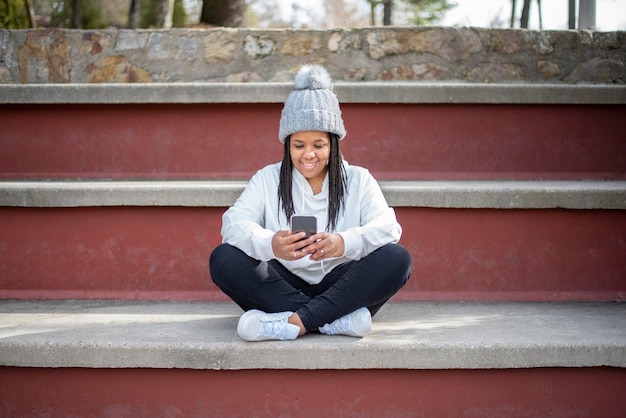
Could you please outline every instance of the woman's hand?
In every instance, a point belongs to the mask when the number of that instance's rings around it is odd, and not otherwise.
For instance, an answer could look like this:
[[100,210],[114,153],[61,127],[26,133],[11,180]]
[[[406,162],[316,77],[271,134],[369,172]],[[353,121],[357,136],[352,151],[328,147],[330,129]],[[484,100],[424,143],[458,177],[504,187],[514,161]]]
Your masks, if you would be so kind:
[[307,240],[307,242],[313,241],[300,251],[305,254],[311,254],[311,260],[318,261],[329,258],[342,257],[345,251],[345,246],[343,238],[340,234],[323,232],[314,235]]
[[290,261],[297,260],[308,254],[300,250],[308,244],[312,242],[311,239],[303,240],[306,235],[305,232],[300,232],[292,234],[291,231],[285,230],[279,230],[274,235],[272,239],[272,249],[276,257],[282,259]]

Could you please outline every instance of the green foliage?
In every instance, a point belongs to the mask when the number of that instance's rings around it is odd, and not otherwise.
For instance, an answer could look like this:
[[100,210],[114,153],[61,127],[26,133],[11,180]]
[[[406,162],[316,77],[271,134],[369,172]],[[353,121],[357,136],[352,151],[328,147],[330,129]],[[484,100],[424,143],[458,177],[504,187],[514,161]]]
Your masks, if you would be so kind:
[[[96,0],[80,0],[82,29],[97,29],[106,28],[107,24],[102,20],[100,6],[101,8],[101,3]],[[61,0],[52,3],[51,22],[51,26],[56,27],[73,27],[72,16],[73,8],[71,0]]]
[[426,25],[435,23],[442,18],[446,11],[456,6],[456,4],[446,0],[404,0],[406,1],[414,6],[415,10],[415,24],[420,25]]
[[[105,28],[111,25],[125,27],[128,16],[128,9],[118,10],[120,5],[125,3],[118,1],[114,2],[95,0],[80,0],[82,29],[96,29]],[[73,0],[31,0],[37,14],[50,17],[49,22],[43,26],[72,28]],[[24,0],[0,0],[0,28],[16,29],[28,27],[28,18]],[[140,27],[144,28],[153,27],[156,20],[156,9],[158,0],[141,0],[141,18]],[[185,0],[175,0],[173,22],[174,27],[185,27],[187,17],[184,5]],[[116,11],[111,18],[111,10],[114,6]]]
[[[163,0],[142,0],[140,10],[140,28],[149,28],[155,26],[157,19],[157,14],[158,4]],[[181,27],[185,26],[187,18],[186,12],[184,6],[184,0],[175,0],[172,22],[172,27]]]
[[157,6],[158,0],[143,0],[140,4],[140,19],[139,26],[142,28],[148,28],[154,26],[156,22],[157,18]]
[[184,0],[175,0],[173,16],[173,27],[184,27],[186,23],[187,17],[186,12],[184,6]]
[[101,12],[100,8],[102,4],[98,1],[94,0],[81,0],[82,14],[82,20],[83,28],[89,29],[107,28],[107,23],[103,21]]
[[9,29],[21,29],[28,28],[29,26],[28,12],[25,1],[21,0],[0,0],[0,28]]
[[378,6],[383,4],[387,1],[391,1],[393,10],[400,10],[409,15],[413,15],[412,24],[419,25],[424,25],[433,24],[441,20],[446,11],[455,7],[456,4],[447,0],[366,0],[369,2],[371,11],[370,15],[371,24],[374,24],[374,9]]

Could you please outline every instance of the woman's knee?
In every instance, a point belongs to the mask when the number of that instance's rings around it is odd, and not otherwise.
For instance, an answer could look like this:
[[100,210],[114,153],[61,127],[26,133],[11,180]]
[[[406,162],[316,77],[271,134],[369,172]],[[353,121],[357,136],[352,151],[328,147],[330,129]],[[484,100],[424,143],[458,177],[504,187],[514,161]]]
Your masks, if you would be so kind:
[[410,254],[406,248],[399,244],[388,244],[380,248],[385,253],[385,257],[394,262],[405,266],[409,268],[411,264],[411,258]]
[[216,279],[223,276],[223,272],[227,269],[233,257],[233,251],[237,249],[229,244],[220,244],[212,251],[209,260],[209,267],[210,275],[213,281],[216,282]]
[[404,282],[408,281],[412,268],[412,260],[410,254],[406,248],[399,244],[389,244],[382,247],[385,259],[390,267],[391,266],[401,275]]
[[226,254],[231,251],[232,246],[228,244],[223,243],[214,248],[210,255],[210,259],[209,260],[210,264],[214,264],[213,263],[225,258]]

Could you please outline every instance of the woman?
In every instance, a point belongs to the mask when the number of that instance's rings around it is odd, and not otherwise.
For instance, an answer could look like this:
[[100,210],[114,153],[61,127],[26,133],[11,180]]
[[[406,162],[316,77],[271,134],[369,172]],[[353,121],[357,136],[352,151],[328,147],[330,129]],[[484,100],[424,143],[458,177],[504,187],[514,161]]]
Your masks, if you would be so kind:
[[[224,214],[222,230],[223,244],[214,249],[210,259],[210,270],[213,282],[246,312],[240,317],[237,329],[240,338],[249,341],[276,340],[292,340],[308,332],[318,331],[330,335],[337,334],[362,337],[371,330],[371,317],[407,282],[411,268],[411,260],[407,251],[398,243],[402,231],[393,210],[388,206],[376,181],[365,168],[348,165],[342,158],[338,144],[346,135],[337,98],[332,92],[330,76],[322,66],[303,66],[296,75],[295,87],[285,103],[280,120],[279,139],[284,145],[283,162],[270,165],[257,172],[239,198]],[[305,232],[291,233],[290,218],[294,215],[316,215],[319,232],[305,239]]]

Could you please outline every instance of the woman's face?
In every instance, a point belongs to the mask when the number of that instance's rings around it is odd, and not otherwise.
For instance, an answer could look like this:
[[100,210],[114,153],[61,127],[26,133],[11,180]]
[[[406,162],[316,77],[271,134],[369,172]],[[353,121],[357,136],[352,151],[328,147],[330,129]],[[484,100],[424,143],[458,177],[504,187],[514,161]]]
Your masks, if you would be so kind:
[[294,166],[303,176],[309,180],[323,179],[328,169],[328,165],[330,154],[330,141],[328,133],[319,131],[304,131],[292,134],[289,147],[291,160]]

